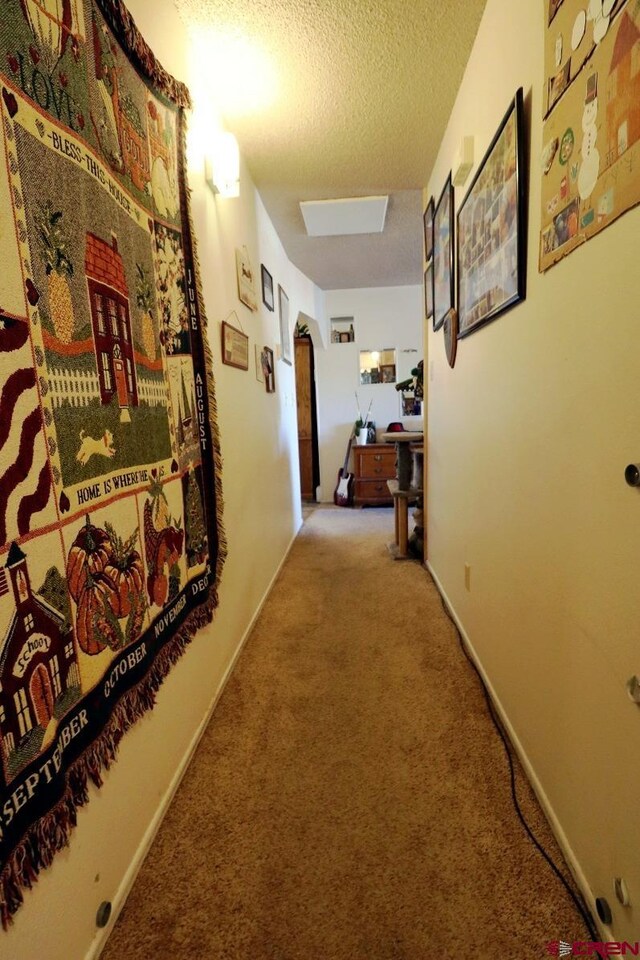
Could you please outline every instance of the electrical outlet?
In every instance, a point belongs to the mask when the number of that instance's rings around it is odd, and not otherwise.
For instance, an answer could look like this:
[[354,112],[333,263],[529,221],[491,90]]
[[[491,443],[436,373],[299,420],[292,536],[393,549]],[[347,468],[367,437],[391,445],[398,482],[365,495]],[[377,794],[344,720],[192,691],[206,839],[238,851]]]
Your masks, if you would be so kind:
[[471,565],[468,563],[464,563],[464,577],[465,587],[467,591],[471,591]]

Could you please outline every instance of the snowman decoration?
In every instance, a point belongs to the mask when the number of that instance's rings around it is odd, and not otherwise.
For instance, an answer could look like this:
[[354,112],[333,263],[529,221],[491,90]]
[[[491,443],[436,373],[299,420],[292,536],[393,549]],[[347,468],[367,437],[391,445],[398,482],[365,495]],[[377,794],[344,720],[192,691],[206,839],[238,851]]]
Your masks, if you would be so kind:
[[590,197],[597,183],[600,169],[600,155],[596,143],[598,133],[596,123],[598,107],[598,99],[597,95],[586,101],[582,118],[582,125],[583,137],[581,150],[582,162],[578,177],[578,188],[581,199],[585,200]]

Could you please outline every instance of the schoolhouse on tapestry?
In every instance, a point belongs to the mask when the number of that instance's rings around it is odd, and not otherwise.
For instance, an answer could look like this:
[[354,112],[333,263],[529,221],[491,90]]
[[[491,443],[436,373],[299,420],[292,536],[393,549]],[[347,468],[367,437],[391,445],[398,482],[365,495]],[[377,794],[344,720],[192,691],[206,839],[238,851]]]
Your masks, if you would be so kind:
[[116,394],[121,413],[121,422],[130,422],[128,406],[138,406],[138,395],[131,327],[129,293],[123,261],[119,253],[115,233],[110,245],[92,233],[86,233],[85,271],[89,295],[93,335],[100,388],[101,404],[108,405]]
[[[5,567],[0,568],[0,609],[10,615],[9,624],[0,642],[0,749],[6,782],[10,782],[28,762],[38,755],[49,724],[74,703],[80,692],[80,677],[70,624],[63,611],[59,610],[41,594],[34,593],[30,578],[27,556],[14,541],[8,553]],[[55,568],[51,568],[42,589],[54,601],[57,597],[58,606],[63,606],[60,600],[66,596],[64,582]]]

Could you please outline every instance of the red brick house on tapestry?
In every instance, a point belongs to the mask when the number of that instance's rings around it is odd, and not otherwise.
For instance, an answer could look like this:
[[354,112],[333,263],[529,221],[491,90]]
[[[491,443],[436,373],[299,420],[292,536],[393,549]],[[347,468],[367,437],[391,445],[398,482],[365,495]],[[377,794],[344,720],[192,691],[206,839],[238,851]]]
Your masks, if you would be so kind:
[[116,395],[118,404],[124,411],[130,406],[138,406],[137,381],[131,330],[129,294],[123,261],[118,251],[117,238],[112,234],[112,245],[91,233],[86,234],[85,271],[89,296],[94,344],[100,388],[101,404],[108,405]]
[[4,568],[0,568],[0,604],[14,604],[14,610],[4,637],[0,641],[0,749],[6,782],[10,781],[25,764],[38,754],[44,733],[53,716],[56,703],[70,688],[80,688],[79,670],[71,630],[64,632],[65,616],[32,591],[26,556],[15,542],[10,547]]

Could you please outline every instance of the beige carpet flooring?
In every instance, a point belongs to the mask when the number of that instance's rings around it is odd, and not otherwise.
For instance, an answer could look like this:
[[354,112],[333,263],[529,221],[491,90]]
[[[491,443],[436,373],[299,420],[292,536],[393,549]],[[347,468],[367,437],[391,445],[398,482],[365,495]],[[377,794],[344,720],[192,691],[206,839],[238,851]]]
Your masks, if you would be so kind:
[[[102,956],[103,960],[417,960],[424,958],[511,958],[540,960],[550,939],[590,939],[568,896],[524,834],[513,810],[504,750],[490,722],[477,678],[467,663],[428,574],[415,562],[392,562],[386,550],[394,519],[391,510],[319,507],[310,512],[232,676]],[[527,817],[556,861],[567,870],[526,782],[519,773],[519,793]]]

